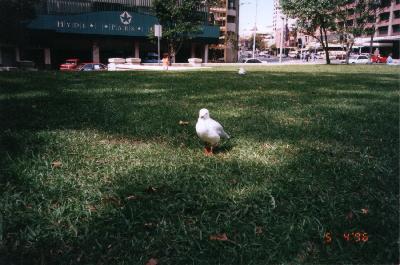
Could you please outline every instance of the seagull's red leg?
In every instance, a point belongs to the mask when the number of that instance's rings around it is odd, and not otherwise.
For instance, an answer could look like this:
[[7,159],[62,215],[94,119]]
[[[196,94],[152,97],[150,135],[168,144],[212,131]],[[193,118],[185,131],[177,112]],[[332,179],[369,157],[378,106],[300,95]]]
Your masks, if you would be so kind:
[[212,147],[210,147],[206,146],[204,150],[205,155],[208,156],[212,155]]

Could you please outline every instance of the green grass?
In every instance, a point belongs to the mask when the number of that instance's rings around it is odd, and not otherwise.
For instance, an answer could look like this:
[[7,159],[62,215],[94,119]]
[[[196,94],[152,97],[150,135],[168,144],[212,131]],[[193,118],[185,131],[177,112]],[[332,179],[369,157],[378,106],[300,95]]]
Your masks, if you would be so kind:
[[[247,76],[239,76],[235,68],[196,72],[61,73],[57,72],[21,73],[0,73],[0,264],[144,264],[151,258],[157,258],[161,264],[376,264],[399,264],[399,68],[382,66],[287,66],[249,69]],[[205,157],[194,129],[198,110],[205,106],[234,138],[223,143],[214,157]],[[346,242],[341,235],[346,232],[364,232],[368,234],[367,242]],[[227,234],[228,241],[209,240],[211,235]],[[329,232],[332,237],[332,243],[324,244],[324,235]],[[53,161],[61,161],[62,167],[52,167]],[[180,120],[191,122],[187,126],[178,125]]]

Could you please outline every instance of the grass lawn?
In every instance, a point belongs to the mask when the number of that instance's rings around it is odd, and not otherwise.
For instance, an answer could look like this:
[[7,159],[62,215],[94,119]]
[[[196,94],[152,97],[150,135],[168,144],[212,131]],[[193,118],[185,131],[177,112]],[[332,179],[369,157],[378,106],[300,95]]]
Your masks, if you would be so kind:
[[[247,76],[238,76],[236,68],[194,72],[133,72],[77,73],[44,72],[32,73],[0,73],[0,264],[144,264],[153,257],[161,264],[221,264],[228,265],[251,264],[399,264],[399,90],[400,68],[383,66],[322,66],[292,66],[249,69]],[[214,157],[205,157],[194,128],[199,108],[208,108],[212,117],[218,120],[234,138],[223,143]],[[178,125],[180,120],[189,122],[188,126]]]

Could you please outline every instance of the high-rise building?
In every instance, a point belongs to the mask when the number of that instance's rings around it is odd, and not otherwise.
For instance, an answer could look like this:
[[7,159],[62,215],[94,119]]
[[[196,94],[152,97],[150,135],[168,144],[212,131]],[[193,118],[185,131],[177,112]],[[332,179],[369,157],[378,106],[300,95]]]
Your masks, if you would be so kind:
[[209,57],[215,61],[233,62],[237,62],[238,58],[239,25],[239,0],[220,0],[217,5],[210,7],[211,18],[212,22],[220,28],[220,34],[218,43],[210,45],[210,55]]
[[283,38],[283,48],[293,47],[296,46],[296,33],[293,29],[295,28],[296,24],[296,19],[286,18],[282,12],[279,0],[274,0],[273,26],[274,36],[275,42],[275,46],[279,49],[281,45],[281,35]]

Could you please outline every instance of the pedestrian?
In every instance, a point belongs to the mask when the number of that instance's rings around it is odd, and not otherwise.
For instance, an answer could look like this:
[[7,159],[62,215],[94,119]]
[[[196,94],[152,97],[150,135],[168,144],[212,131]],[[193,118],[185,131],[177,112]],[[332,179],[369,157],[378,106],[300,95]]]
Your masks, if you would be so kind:
[[309,60],[309,52],[307,50],[306,55],[306,62],[310,61]]
[[166,52],[163,56],[162,62],[163,66],[163,70],[168,70],[169,64],[169,56]]
[[391,52],[387,58],[386,62],[388,65],[392,65],[393,63],[392,53]]

